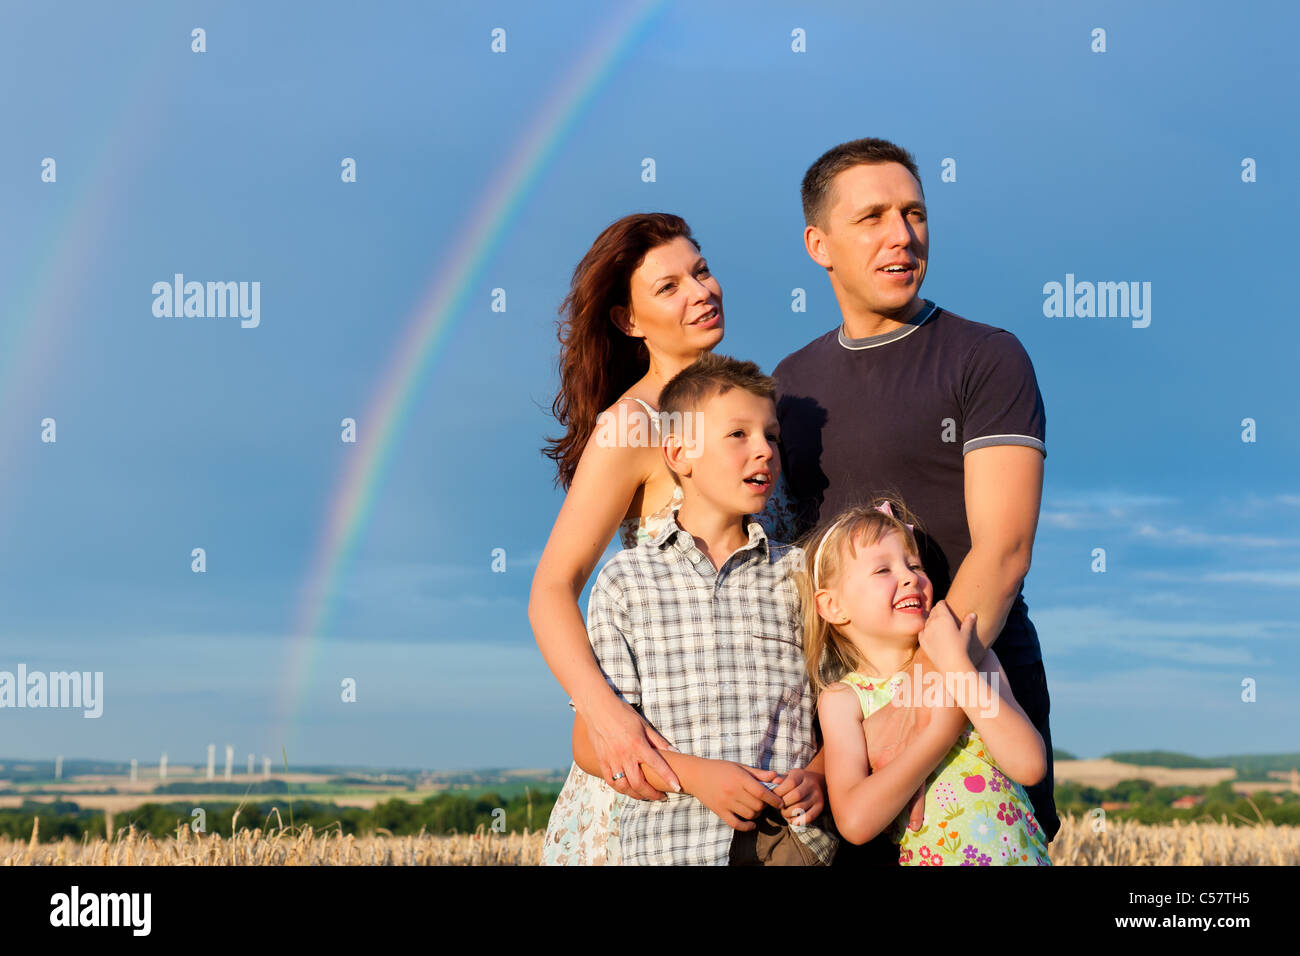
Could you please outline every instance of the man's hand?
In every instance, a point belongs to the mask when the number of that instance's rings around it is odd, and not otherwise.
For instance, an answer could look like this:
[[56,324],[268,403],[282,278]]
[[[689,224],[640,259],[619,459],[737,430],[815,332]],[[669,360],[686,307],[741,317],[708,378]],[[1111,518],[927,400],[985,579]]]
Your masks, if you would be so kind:
[[792,825],[806,825],[812,823],[820,814],[826,806],[826,784],[825,775],[805,768],[798,768],[790,771],[782,777],[776,777],[780,784],[770,792],[783,801],[782,814]]
[[781,810],[783,801],[763,785],[779,776],[773,771],[751,768],[735,762],[716,760],[702,760],[689,781],[692,795],[736,831],[749,831],[756,827],[752,820],[761,813],[765,804]]

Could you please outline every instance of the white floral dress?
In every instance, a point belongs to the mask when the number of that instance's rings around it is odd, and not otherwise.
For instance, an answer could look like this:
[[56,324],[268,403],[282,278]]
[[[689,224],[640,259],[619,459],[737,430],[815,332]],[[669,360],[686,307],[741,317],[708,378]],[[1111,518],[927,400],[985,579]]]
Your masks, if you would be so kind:
[[[574,763],[551,814],[544,840],[542,865],[620,865],[622,861],[618,835],[618,814],[620,794],[599,777],[588,774]],[[681,487],[675,484],[672,499],[652,515],[623,521],[619,527],[619,540],[623,547],[630,548],[657,536],[670,516],[680,507],[683,499]],[[646,402],[641,402],[654,421],[658,420],[655,411]]]

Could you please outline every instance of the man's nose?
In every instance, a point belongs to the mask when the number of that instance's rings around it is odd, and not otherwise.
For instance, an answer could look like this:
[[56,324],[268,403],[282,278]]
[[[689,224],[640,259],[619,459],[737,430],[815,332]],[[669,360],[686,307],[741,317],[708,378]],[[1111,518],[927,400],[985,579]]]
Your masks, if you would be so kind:
[[891,222],[890,239],[894,245],[905,246],[910,245],[913,238],[913,233],[911,227],[906,218],[901,212],[896,212],[891,215]]

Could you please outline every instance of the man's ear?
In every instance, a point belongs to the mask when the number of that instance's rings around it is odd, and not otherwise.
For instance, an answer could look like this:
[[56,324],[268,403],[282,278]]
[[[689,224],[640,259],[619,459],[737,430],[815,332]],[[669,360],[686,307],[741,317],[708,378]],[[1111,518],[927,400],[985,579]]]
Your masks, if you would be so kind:
[[832,263],[826,249],[826,244],[824,240],[825,234],[817,227],[809,224],[805,229],[804,236],[805,248],[809,255],[818,265],[828,269],[832,267]]
[[662,447],[665,465],[680,478],[689,477],[692,473],[691,455],[689,456],[681,434],[675,430],[667,430],[662,439]]
[[611,308],[610,317],[613,324],[624,334],[636,338],[644,338],[644,334],[639,332],[628,309],[622,306],[615,306]]
[[820,617],[829,623],[842,625],[848,623],[848,617],[841,609],[834,595],[826,588],[816,590],[814,597],[817,610]]

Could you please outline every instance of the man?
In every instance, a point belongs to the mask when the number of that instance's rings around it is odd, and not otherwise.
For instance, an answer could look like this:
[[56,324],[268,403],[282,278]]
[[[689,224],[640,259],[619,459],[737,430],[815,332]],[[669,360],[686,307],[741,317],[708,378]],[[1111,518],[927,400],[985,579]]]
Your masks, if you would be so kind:
[[[1016,698],[1042,737],[1048,754],[1047,776],[1028,791],[1048,841],[1060,827],[1054,804],[1048,693],[1038,640],[1021,593],[1038,521],[1045,453],[1045,412],[1030,359],[1013,333],[959,317],[919,297],[928,259],[928,232],[924,196],[915,161],[907,151],[882,139],[861,139],[832,148],[810,167],[802,182],[806,251],[827,272],[842,315],[842,324],[785,358],[775,370],[787,503],[778,520],[777,537],[791,541],[823,517],[887,491],[898,495],[922,519],[917,536],[937,600],[943,598],[957,618],[976,612],[978,641],[986,648],[994,643]],[[879,838],[861,849],[843,843],[835,863],[886,862],[891,848]]]

